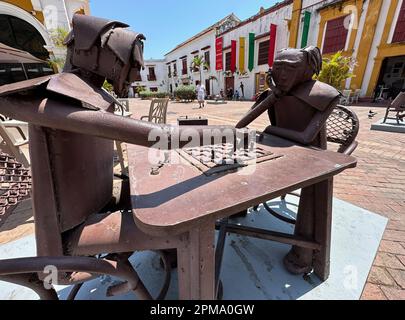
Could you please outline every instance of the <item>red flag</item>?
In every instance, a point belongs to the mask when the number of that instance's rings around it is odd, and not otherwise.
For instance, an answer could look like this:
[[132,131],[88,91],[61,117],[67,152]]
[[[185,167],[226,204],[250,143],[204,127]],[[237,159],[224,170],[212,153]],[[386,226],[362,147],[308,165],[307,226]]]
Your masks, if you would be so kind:
[[268,63],[269,67],[272,67],[274,62],[275,50],[276,44],[277,26],[278,25],[272,24],[270,26],[270,41],[269,50]]
[[237,45],[237,41],[233,40],[231,42],[231,68],[230,68],[232,73],[234,73],[236,70],[236,59]]
[[223,70],[223,39],[222,37],[216,39],[216,71],[220,71]]

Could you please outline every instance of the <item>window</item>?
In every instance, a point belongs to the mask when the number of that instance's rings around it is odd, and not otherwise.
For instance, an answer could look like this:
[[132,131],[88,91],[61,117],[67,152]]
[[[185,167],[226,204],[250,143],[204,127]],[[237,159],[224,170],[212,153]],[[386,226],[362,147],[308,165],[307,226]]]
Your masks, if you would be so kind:
[[17,64],[11,63],[10,64],[6,63],[5,64],[1,63],[0,66],[0,85],[8,84],[25,80],[39,77],[47,75],[54,74],[54,71],[48,65],[44,64],[31,63],[22,65],[18,63]]
[[186,75],[187,73],[187,58],[183,58],[185,59],[182,59],[182,75]]
[[139,70],[136,70],[134,71],[135,75],[135,80],[133,81],[138,81],[138,82],[142,81],[142,77],[140,72]]
[[327,24],[324,41],[323,50],[323,54],[332,53],[345,49],[348,34],[348,30],[346,27],[345,29],[344,20],[348,17],[346,16],[328,21]]
[[149,70],[148,81],[156,81],[156,79],[155,68],[153,67],[149,67],[148,70]]
[[150,90],[152,92],[158,92],[158,88],[156,87],[151,87]]
[[177,77],[177,65],[175,62],[173,65],[173,76],[176,77]]
[[[199,71],[199,67],[195,66],[194,66],[192,70],[194,72],[198,72]],[[198,55],[197,55],[193,57],[195,58],[194,59],[198,58]]]
[[28,79],[31,79],[39,77],[46,75],[54,74],[54,71],[48,66],[44,64],[24,64],[25,69],[27,74]]
[[405,40],[405,3],[403,0],[402,5],[399,14],[398,18],[393,37],[392,41],[393,43],[398,42],[404,42]]
[[227,52],[225,55],[225,71],[230,71],[231,67],[231,52]]
[[168,77],[171,78],[171,67],[169,64],[168,69]]
[[259,43],[258,58],[258,65],[264,65],[268,64],[269,51],[270,41],[268,40],[269,41],[264,41]]
[[206,67],[205,65],[204,70],[208,70],[208,69],[210,65],[210,53],[209,51],[205,51],[204,54],[204,60],[206,64]]

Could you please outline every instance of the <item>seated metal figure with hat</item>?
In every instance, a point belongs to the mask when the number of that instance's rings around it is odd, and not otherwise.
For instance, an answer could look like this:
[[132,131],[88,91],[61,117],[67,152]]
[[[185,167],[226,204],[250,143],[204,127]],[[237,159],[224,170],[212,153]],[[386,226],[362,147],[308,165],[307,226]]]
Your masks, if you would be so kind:
[[[0,279],[32,287],[42,298],[57,298],[55,290],[45,290],[42,283],[44,268],[50,265],[57,267],[59,284],[78,284],[70,297],[74,297],[83,282],[103,274],[110,274],[122,278],[125,282],[110,288],[107,294],[117,294],[132,290],[141,298],[152,298],[127,260],[135,250],[161,250],[177,248],[184,239],[180,236],[162,237],[148,236],[139,230],[132,217],[128,181],[123,181],[120,194],[113,195],[113,164],[114,140],[146,146],[155,146],[156,141],[148,138],[151,132],[167,141],[167,146],[159,145],[163,148],[181,147],[191,141],[178,141],[178,137],[191,128],[156,124],[114,115],[114,100],[100,88],[106,78],[111,82],[117,95],[122,96],[126,93],[128,85],[135,80],[135,76],[143,66],[143,44],[144,36],[126,29],[127,24],[76,14],[73,18],[73,29],[66,40],[68,49],[67,62],[63,73],[25,81],[0,87],[0,113],[29,123],[30,152],[33,190],[32,194],[37,250],[38,257],[0,261]],[[199,145],[203,143],[203,130],[216,129],[235,129],[231,127],[192,127],[200,139],[192,140]],[[158,298],[163,298],[168,286],[167,281]]]
[[[339,91],[329,85],[312,79],[314,75],[319,73],[322,67],[322,58],[319,48],[312,46],[301,49],[284,49],[277,53],[273,67],[270,71],[267,80],[270,88],[259,96],[258,100],[251,109],[235,127],[240,128],[246,127],[267,110],[271,125],[266,128],[265,132],[274,135],[305,145],[310,145],[323,149],[327,148],[326,129],[326,121],[338,103],[340,95]],[[295,236],[312,236],[314,231],[313,225],[315,221],[313,206],[316,201],[327,201],[323,199],[316,199],[319,194],[312,187],[302,189],[299,207],[300,207],[295,228]],[[294,246],[284,260],[284,264],[289,271],[296,274],[306,273],[312,270],[314,250]],[[324,274],[323,279],[328,277]]]

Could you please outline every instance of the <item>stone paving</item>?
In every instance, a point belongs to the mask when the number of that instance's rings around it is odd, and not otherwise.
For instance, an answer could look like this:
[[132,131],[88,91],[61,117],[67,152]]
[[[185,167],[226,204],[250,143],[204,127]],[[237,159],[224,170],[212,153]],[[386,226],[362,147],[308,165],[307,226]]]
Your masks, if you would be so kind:
[[[347,171],[335,178],[335,197],[389,218],[389,223],[361,299],[405,299],[405,134],[374,131],[370,130],[371,124],[383,117],[385,110],[378,106],[365,105],[352,107],[359,117],[361,126],[358,138],[359,146],[353,155],[358,158],[358,168]],[[208,103],[204,109],[198,109],[198,103],[184,103],[170,102],[168,110],[168,123],[176,123],[178,116],[201,116],[209,118],[209,124],[227,124],[234,125],[245,113],[252,104],[251,102],[235,102],[231,101],[226,104],[213,105]],[[18,211],[14,212],[0,228],[0,243],[6,243],[33,233],[34,227],[29,202]],[[149,101],[143,101],[133,98],[130,108],[134,118],[138,119],[149,113]],[[262,131],[268,124],[268,117],[264,114],[249,127]],[[367,118],[370,109],[378,113],[371,119]]]

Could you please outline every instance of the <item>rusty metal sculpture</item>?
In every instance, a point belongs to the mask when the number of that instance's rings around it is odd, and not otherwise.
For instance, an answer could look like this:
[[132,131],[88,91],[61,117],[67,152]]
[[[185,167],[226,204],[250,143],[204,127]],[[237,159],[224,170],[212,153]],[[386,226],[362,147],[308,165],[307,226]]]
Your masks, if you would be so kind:
[[[167,138],[167,148],[171,148],[174,135],[179,136],[190,128],[154,124],[114,115],[114,100],[100,88],[106,78],[113,84],[115,92],[120,96],[124,95],[129,85],[143,66],[143,35],[127,30],[127,24],[76,14],[73,18],[73,29],[66,40],[68,49],[67,62],[63,73],[21,82],[0,87],[0,112],[14,119],[29,122],[30,150],[33,186],[32,196],[36,231],[37,253],[39,257],[19,260],[0,261],[0,278],[33,288],[42,298],[56,298],[56,292],[43,290],[41,282],[45,265],[53,265],[59,269],[59,284],[79,284],[74,289],[70,298],[74,297],[83,282],[101,274],[112,274],[127,281],[109,289],[109,295],[131,290],[135,292],[142,298],[152,298],[127,260],[134,250],[160,250],[176,248],[182,240],[178,237],[150,237],[139,231],[128,211],[129,205],[128,181],[122,181],[121,195],[113,195],[113,140],[152,147],[157,142],[147,139],[152,130],[159,136]],[[219,127],[194,127],[200,138],[195,144],[203,143],[203,129],[214,129]],[[87,258],[100,254],[109,254],[104,258]],[[162,298],[167,288],[167,281],[159,297]],[[180,141],[180,147],[190,142]]]
[[[235,127],[239,128],[247,126],[264,112],[268,111],[271,126],[267,127],[265,132],[303,144],[325,149],[327,145],[326,129],[325,124],[328,118],[338,103],[340,94],[336,89],[326,84],[312,79],[314,74],[318,74],[322,67],[322,57],[320,51],[317,47],[312,46],[302,49],[285,49],[280,51],[275,58],[274,65],[267,79],[270,89],[264,92],[252,108]],[[331,192],[332,184],[326,182],[324,191],[317,190],[313,187],[303,189],[299,207],[299,212],[295,229],[295,236],[302,237],[312,237],[314,233],[314,225],[319,217],[314,216],[315,201],[327,201],[326,193]],[[289,271],[295,274],[309,273],[312,269],[314,252],[310,249],[294,246],[284,260],[284,264]],[[320,273],[321,278],[326,279],[329,271]],[[323,199],[315,199],[322,194],[326,197]]]

